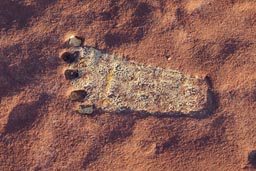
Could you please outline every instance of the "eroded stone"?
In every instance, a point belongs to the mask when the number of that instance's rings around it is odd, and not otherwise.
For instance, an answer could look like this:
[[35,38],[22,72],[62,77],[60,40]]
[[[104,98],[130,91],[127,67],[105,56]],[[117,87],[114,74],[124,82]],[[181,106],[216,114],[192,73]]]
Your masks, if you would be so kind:
[[76,91],[72,91],[69,96],[69,98],[73,101],[77,101],[81,102],[84,101],[85,97],[86,99],[87,93],[85,90],[74,90]]
[[94,106],[92,105],[80,105],[78,109],[78,113],[82,114],[87,115],[93,114],[94,110]]
[[84,105],[94,104],[95,107],[107,112],[115,112],[127,110],[150,113],[151,114],[164,114],[168,115],[177,114],[183,114],[187,115],[196,113],[200,114],[204,114],[208,112],[208,108],[211,102],[209,99],[208,91],[209,89],[205,79],[196,76],[186,75],[180,72],[173,70],[150,66],[145,66],[128,60],[117,55],[111,55],[100,51],[91,47],[86,47],[82,48],[74,48],[70,50],[79,50],[81,55],[78,62],[70,65],[70,69],[78,69],[81,74],[80,78],[72,81],[72,85],[74,89],[83,89],[88,93],[88,97],[84,103]]
[[72,47],[76,47],[81,46],[83,41],[82,40],[82,39],[76,36],[71,36],[68,41],[68,45]]

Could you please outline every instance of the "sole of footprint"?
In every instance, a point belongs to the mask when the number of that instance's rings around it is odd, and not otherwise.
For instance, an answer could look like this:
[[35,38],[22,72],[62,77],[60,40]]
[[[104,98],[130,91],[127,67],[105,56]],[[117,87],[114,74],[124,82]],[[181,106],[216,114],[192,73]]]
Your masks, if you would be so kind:
[[78,71],[79,76],[76,78],[71,80],[71,86],[74,91],[83,90],[86,92],[87,96],[82,103],[80,101],[79,111],[81,111],[81,106],[94,106],[96,110],[107,112],[119,112],[126,111],[141,112],[155,115],[159,114],[166,115],[208,115],[211,108],[212,102],[209,91],[209,87],[205,79],[196,76],[186,75],[177,71],[169,69],[164,69],[159,67],[145,66],[135,62],[130,61],[124,57],[112,54],[113,55],[105,53],[92,47],[71,47],[68,51],[71,53],[79,53],[78,57],[73,63],[68,66],[67,70],[71,70]]

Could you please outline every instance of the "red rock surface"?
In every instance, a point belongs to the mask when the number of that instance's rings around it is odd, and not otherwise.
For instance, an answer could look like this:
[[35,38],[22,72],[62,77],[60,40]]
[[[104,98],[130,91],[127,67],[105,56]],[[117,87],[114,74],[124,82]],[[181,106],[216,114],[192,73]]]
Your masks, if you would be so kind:
[[[256,114],[256,55],[256,2],[251,0],[155,0],[142,1],[138,0],[124,1],[68,0],[2,0],[0,7],[0,142],[0,170],[9,171],[32,170],[66,170],[143,171],[214,171],[253,170],[252,166],[246,164],[249,151],[256,149]],[[75,34],[84,37],[87,45],[95,46],[110,53],[119,53],[125,55],[138,62],[178,70],[185,73],[203,76],[208,76],[215,95],[216,109],[211,116],[201,119],[182,117],[167,117],[143,116],[132,114],[111,114],[105,113],[89,117],[83,117],[75,113],[72,108],[73,103],[66,99],[69,86],[63,75],[65,64],[60,60],[59,55],[64,49],[63,40],[71,34]]]

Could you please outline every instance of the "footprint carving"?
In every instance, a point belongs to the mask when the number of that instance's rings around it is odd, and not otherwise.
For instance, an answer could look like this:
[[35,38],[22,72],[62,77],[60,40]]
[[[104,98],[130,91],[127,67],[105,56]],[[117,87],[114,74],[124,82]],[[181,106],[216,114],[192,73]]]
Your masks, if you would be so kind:
[[101,51],[93,47],[85,46],[70,46],[67,51],[62,54],[62,59],[69,64],[64,73],[65,77],[69,82],[73,90],[68,98],[78,104],[77,111],[83,114],[91,114],[97,111],[110,112],[121,112],[126,111],[139,112],[155,115],[190,115],[188,116],[200,115],[200,116],[209,114],[213,102],[209,92],[210,89],[205,79],[197,76],[187,75],[175,70],[160,68],[161,67],[146,66],[130,60],[124,57],[114,54],[109,54]]

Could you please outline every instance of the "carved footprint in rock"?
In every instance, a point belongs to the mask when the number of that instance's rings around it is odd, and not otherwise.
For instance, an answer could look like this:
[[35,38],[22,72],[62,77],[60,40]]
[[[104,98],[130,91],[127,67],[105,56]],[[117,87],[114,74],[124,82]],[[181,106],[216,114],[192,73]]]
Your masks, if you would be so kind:
[[69,99],[78,103],[77,111],[81,114],[91,114],[96,111],[111,112],[120,112],[129,111],[157,115],[178,115],[201,116],[209,114],[212,107],[213,100],[209,93],[209,87],[205,79],[196,76],[186,75],[178,71],[156,67],[142,65],[136,62],[130,61],[126,58],[118,55],[105,53],[93,47],[81,46],[82,40],[75,36],[68,39],[69,45],[68,50],[61,55],[62,60],[69,64],[64,73],[66,79],[69,81],[73,91],[70,92]]

